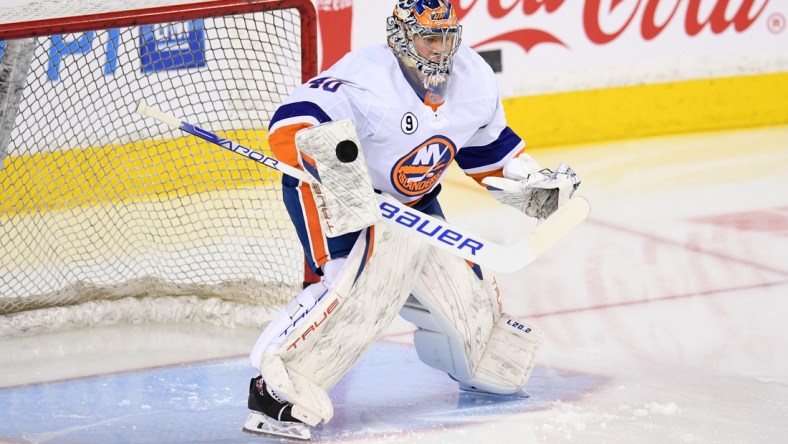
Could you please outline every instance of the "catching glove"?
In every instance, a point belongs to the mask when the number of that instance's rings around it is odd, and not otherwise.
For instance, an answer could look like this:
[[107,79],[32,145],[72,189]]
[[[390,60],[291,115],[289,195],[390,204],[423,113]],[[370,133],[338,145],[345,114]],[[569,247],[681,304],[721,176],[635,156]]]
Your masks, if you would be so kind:
[[535,160],[526,154],[522,154],[512,159],[503,168],[503,177],[486,177],[482,182],[497,200],[504,204],[514,207],[528,215],[536,218],[541,222],[553,213],[570,198],[581,183],[580,179],[568,164],[562,163],[553,171],[541,168]]

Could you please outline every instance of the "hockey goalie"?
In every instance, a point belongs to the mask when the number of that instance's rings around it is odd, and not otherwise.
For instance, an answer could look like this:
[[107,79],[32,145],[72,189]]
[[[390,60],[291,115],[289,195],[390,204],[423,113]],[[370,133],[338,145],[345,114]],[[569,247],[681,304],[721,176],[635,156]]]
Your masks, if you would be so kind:
[[[563,163],[553,171],[541,168],[524,150],[524,141],[507,126],[494,74],[480,56],[461,43],[462,29],[449,0],[399,0],[387,22],[388,45],[374,46],[349,53],[328,70],[296,89],[276,112],[269,127],[269,143],[278,161],[299,169],[315,179],[314,183],[283,176],[283,199],[305,251],[308,264],[322,279],[298,293],[263,331],[250,354],[251,363],[260,374],[250,381],[248,406],[251,411],[243,429],[248,432],[309,439],[311,427],[330,421],[334,413],[328,393],[398,314],[417,327],[413,340],[420,360],[457,381],[460,389],[507,395],[520,394],[529,379],[542,333],[528,322],[505,313],[487,270],[379,223],[381,216],[374,193],[382,193],[424,213],[444,218],[438,199],[443,175],[452,161],[501,201],[539,219],[547,218],[570,198],[581,182],[572,169]],[[431,226],[415,227],[451,242],[451,233],[431,233]]]

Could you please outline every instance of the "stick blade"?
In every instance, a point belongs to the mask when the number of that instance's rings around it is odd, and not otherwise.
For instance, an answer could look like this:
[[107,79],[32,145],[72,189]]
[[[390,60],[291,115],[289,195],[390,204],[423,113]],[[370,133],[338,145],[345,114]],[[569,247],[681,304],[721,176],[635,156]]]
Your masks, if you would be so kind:
[[146,111],[148,107],[144,100],[140,100],[137,104],[137,106],[135,110],[135,113],[142,115],[146,115]]
[[176,117],[171,114],[162,111],[148,105],[141,99],[137,104],[135,111],[138,114],[153,118],[174,128],[179,128],[182,122]]
[[550,216],[528,235],[528,242],[535,257],[537,257],[556,244],[572,230],[586,220],[590,213],[590,204],[583,196],[575,196]]

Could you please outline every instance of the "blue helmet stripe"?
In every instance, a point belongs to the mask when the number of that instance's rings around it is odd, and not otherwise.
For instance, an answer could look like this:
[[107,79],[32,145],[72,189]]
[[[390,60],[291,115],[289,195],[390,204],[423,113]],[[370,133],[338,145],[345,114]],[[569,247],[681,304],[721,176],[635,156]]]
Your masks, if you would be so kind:
[[420,14],[424,13],[425,10],[428,9],[434,10],[440,8],[442,4],[446,6],[447,10],[447,18],[449,17],[451,12],[452,6],[448,1],[434,0],[418,0],[412,6],[417,13]]

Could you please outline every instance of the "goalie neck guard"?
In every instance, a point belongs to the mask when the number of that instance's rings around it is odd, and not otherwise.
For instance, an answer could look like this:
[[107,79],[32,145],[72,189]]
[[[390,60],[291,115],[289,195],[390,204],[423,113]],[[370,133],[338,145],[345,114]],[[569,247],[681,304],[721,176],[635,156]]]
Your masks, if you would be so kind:
[[405,74],[410,83],[426,103],[434,107],[441,104],[448,84],[453,58],[460,44],[462,27],[458,22],[456,14],[448,0],[398,0],[393,13],[387,20],[388,43],[398,58]]

